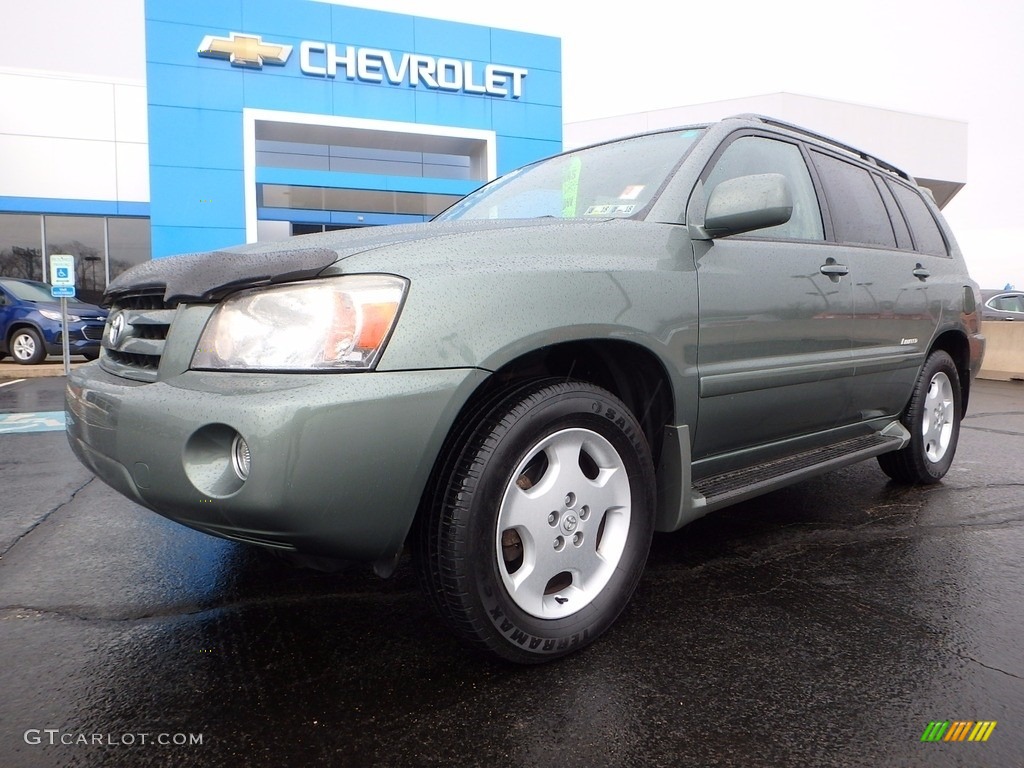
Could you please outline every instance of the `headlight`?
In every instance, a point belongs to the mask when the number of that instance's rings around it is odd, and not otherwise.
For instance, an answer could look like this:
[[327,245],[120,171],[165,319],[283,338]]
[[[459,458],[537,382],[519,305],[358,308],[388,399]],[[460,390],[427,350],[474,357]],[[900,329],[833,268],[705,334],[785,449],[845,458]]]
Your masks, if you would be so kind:
[[[37,311],[45,318],[55,321],[61,321],[62,317],[60,312],[42,309]],[[80,316],[68,314],[68,322],[78,322],[81,320]]]
[[245,291],[227,298],[215,310],[206,326],[193,357],[191,367],[201,369],[275,370],[368,370],[376,364],[397,317],[408,283],[405,279],[389,275],[350,275]]

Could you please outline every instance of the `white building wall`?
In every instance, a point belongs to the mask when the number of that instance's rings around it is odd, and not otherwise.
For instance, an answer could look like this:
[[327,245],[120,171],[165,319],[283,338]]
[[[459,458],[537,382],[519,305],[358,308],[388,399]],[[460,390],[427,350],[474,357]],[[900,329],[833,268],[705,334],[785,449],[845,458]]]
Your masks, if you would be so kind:
[[0,102],[10,106],[0,112],[0,158],[4,167],[0,179],[0,196],[115,201],[149,202],[146,91],[144,84],[59,73],[5,69],[0,71]]

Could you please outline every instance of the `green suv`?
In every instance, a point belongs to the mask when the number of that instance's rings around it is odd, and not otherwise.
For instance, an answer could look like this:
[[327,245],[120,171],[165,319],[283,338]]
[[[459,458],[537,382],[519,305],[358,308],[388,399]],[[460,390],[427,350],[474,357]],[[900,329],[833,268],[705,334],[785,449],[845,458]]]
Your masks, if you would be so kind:
[[673,531],[708,512],[873,456],[892,479],[904,483],[937,483],[950,467],[973,379],[982,359],[978,292],[950,231],[929,195],[903,171],[853,148],[767,117],[743,116],[711,124],[650,133],[573,151],[524,167],[484,186],[429,223],[327,233],[153,261],[118,276],[105,294],[110,311],[99,360],[72,373],[67,386],[68,437],[77,457],[106,483],[143,506],[199,531],[300,555],[368,563],[387,577],[404,551],[412,552],[424,588],[442,620],[468,645],[517,663],[541,662],[567,654],[600,637],[622,611],[640,579],[654,531]]

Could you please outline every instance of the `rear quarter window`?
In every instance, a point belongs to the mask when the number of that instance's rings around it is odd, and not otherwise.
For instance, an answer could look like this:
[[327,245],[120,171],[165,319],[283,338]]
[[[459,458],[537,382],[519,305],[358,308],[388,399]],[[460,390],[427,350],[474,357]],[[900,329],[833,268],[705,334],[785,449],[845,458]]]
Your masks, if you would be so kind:
[[948,250],[940,229],[927,205],[918,192],[903,185],[889,182],[889,184],[904,213],[912,234],[916,250],[922,253],[939,256],[948,256]]

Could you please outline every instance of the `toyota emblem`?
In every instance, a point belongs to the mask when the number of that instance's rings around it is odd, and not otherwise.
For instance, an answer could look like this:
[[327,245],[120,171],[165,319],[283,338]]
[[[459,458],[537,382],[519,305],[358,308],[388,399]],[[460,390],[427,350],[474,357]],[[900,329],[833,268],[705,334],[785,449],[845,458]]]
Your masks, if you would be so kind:
[[125,322],[124,317],[122,313],[116,313],[111,321],[111,322],[108,334],[108,341],[111,346],[116,346],[119,339],[124,330]]

